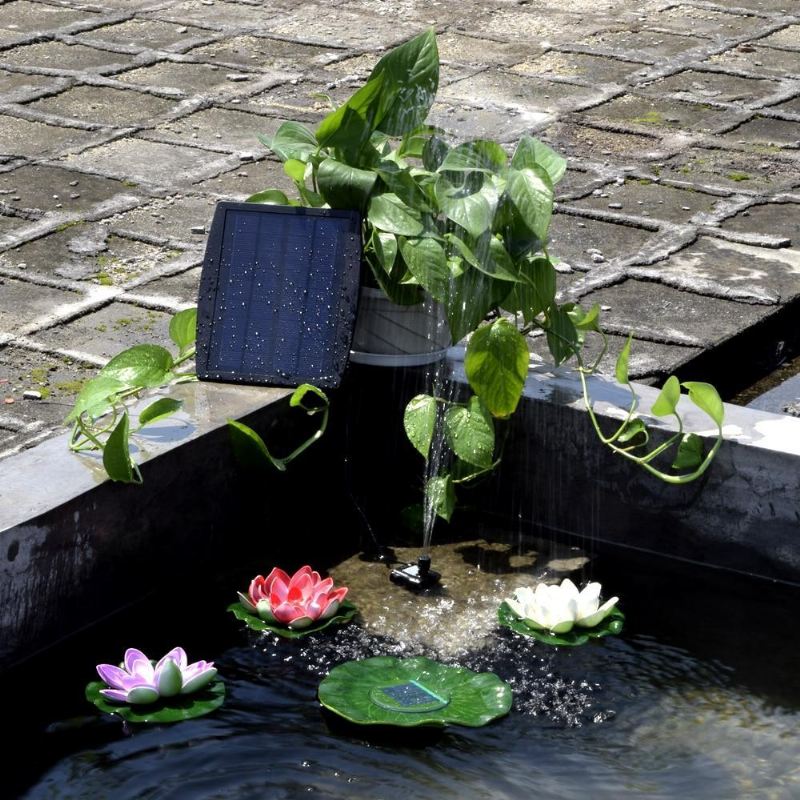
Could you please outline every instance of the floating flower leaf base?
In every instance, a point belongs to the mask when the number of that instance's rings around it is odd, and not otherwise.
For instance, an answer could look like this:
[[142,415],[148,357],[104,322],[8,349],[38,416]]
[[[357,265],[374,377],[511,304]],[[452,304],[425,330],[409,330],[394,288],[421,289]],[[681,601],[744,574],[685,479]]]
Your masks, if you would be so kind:
[[252,629],[258,631],[268,631],[285,638],[299,638],[309,634],[318,632],[334,624],[344,624],[352,620],[358,611],[355,605],[346,600],[341,603],[334,616],[315,623],[305,628],[297,629],[292,629],[276,622],[268,622],[251,613],[239,602],[235,602],[228,606],[227,610],[231,612],[240,620],[244,622]]
[[503,601],[498,610],[498,619],[501,625],[506,627],[519,634],[530,637],[547,644],[558,646],[576,646],[585,644],[590,640],[620,633],[623,629],[625,616],[616,606],[603,621],[593,628],[575,627],[569,632],[557,634],[544,630],[534,629],[528,625],[514,613],[507,603]]
[[318,687],[319,700],[324,707],[353,723],[361,725],[382,725],[408,727],[420,725],[442,727],[451,724],[480,727],[509,712],[512,701],[511,687],[493,673],[476,673],[465,668],[445,665],[423,657],[400,659],[392,657],[374,657],[363,660],[346,662],[334,668]]
[[108,689],[107,684],[101,681],[95,681],[88,684],[85,691],[86,699],[103,712],[116,715],[130,723],[169,723],[187,720],[205,715],[215,710],[222,705],[225,697],[225,687],[222,679],[217,679],[202,691],[187,695],[180,695],[159,700],[151,704],[125,704],[112,702],[99,693],[103,689]]

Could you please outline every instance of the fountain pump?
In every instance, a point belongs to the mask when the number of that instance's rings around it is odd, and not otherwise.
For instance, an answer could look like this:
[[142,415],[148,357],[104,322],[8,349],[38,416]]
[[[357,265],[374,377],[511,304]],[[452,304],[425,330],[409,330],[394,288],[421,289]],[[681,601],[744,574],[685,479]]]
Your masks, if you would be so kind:
[[424,554],[418,557],[416,564],[407,564],[392,570],[390,574],[390,581],[405,586],[410,589],[420,589],[429,588],[440,582],[441,573],[431,569],[431,556]]

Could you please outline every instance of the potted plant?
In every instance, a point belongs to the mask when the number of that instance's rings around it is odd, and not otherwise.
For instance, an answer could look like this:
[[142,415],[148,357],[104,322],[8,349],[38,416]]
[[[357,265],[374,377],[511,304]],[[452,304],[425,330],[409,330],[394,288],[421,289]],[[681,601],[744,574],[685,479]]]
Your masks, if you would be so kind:
[[[525,135],[510,154],[498,143],[487,139],[448,144],[441,131],[424,123],[438,88],[439,62],[434,32],[428,31],[381,57],[364,86],[322,120],[315,131],[297,122],[285,122],[265,144],[281,159],[299,194],[295,200],[272,188],[249,197],[250,202],[359,209],[363,220],[365,307],[375,306],[376,293],[388,310],[380,313],[433,319],[418,338],[427,344],[420,360],[431,360],[450,342],[468,338],[464,364],[471,395],[458,402],[426,394],[410,399],[403,420],[411,444],[428,460],[434,438],[447,444],[431,461],[425,494],[427,517],[451,518],[458,487],[492,470],[499,457],[494,428],[512,415],[521,397],[530,364],[527,334],[538,329],[556,365],[574,359],[589,416],[599,438],[616,453],[670,483],[687,483],[705,473],[722,441],[723,403],[711,385],[668,378],[650,414],[676,417],[677,431],[652,448],[644,421],[637,415],[637,397],[628,380],[629,339],[616,360],[616,379],[630,388],[629,412],[613,432],[604,432],[594,412],[586,381],[607,349],[597,305],[589,309],[556,300],[556,274],[547,245],[555,185],[566,171],[566,160],[540,141]],[[128,450],[128,418],[121,401],[149,387],[191,378],[173,369],[193,354],[194,311],[186,311],[175,318],[169,330],[180,351],[177,359],[156,345],[139,345],[118,355],[81,391],[70,418],[75,421],[72,449],[102,449],[105,467],[114,480],[139,480]],[[294,394],[291,404],[323,417],[320,429],[284,460],[273,457],[257,434],[232,422],[233,443],[249,462],[267,463],[281,470],[322,434],[327,418],[327,400],[317,388],[303,385]],[[717,426],[718,438],[707,454],[698,435],[684,433],[678,406],[682,387]],[[173,412],[180,405],[166,397],[140,414],[140,425]],[[592,334],[603,339],[602,355],[590,365],[583,358],[584,338]],[[389,364],[407,363],[408,348],[401,343],[390,355]],[[382,330],[381,336],[396,346],[396,337]],[[309,406],[303,398],[318,395],[319,402]],[[674,451],[671,465],[663,460]]]
[[[405,309],[423,305],[440,310],[454,342],[469,336],[464,368],[473,395],[458,404],[425,394],[412,398],[405,411],[405,427],[412,444],[427,460],[436,429],[442,429],[449,451],[437,473],[429,477],[426,494],[427,511],[449,519],[455,504],[455,487],[491,470],[496,462],[495,423],[512,415],[522,394],[529,363],[528,332],[541,330],[554,363],[575,359],[591,420],[600,438],[613,450],[669,482],[680,483],[695,479],[706,470],[720,444],[723,408],[717,392],[707,383],[685,382],[690,398],[716,422],[720,435],[710,452],[704,455],[700,437],[684,433],[676,407],[682,387],[674,376],[668,380],[651,413],[678,418],[678,432],[650,450],[646,428],[637,414],[634,390],[627,416],[614,433],[604,434],[593,412],[585,379],[598,365],[583,362],[583,339],[590,334],[604,337],[599,322],[599,308],[556,302],[556,273],[547,246],[555,186],[566,170],[566,161],[544,143],[525,135],[510,155],[499,143],[486,139],[451,145],[439,130],[424,123],[438,88],[439,62],[435,34],[429,30],[382,56],[361,88],[323,119],[315,131],[297,122],[284,122],[272,138],[261,137],[298,188],[298,200],[272,188],[249,197],[251,202],[359,209],[363,219],[363,246],[368,306],[379,289],[388,308]],[[626,385],[630,339],[617,360],[616,378]],[[654,460],[674,445],[678,451],[671,470],[654,466]],[[441,339],[429,345],[434,351],[443,349]],[[428,329],[440,331],[445,327],[437,320]]]

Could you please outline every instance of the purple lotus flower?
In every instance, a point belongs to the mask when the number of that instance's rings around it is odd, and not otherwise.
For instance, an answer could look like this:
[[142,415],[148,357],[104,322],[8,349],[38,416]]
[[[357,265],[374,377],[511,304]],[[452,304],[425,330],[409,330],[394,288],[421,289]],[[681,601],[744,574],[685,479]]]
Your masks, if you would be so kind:
[[143,704],[153,703],[160,698],[191,694],[207,686],[218,674],[212,662],[200,661],[190,664],[183,648],[177,647],[170,651],[155,664],[142,651],[132,648],[126,650],[122,667],[106,664],[97,665],[96,669],[100,677],[110,688],[99,690],[107,698],[118,703]]

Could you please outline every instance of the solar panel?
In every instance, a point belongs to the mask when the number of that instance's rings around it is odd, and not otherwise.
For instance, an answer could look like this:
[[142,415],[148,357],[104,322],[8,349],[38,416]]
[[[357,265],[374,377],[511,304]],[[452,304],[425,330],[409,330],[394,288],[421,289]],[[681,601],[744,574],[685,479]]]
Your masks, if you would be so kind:
[[355,211],[223,202],[217,205],[207,245],[198,298],[197,375],[204,380],[295,386],[307,381],[321,387],[337,387],[347,363],[357,305],[361,255],[361,218]]

